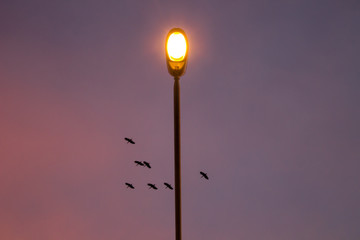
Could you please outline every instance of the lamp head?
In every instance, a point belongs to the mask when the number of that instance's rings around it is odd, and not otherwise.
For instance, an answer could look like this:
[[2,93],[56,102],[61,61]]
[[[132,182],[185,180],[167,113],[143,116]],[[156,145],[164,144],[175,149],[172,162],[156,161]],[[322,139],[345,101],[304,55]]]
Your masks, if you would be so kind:
[[185,73],[187,60],[188,46],[187,38],[185,33],[182,29],[178,28],[172,28],[169,32],[166,38],[165,48],[166,52],[166,59],[168,71],[172,76],[176,77],[180,77]]

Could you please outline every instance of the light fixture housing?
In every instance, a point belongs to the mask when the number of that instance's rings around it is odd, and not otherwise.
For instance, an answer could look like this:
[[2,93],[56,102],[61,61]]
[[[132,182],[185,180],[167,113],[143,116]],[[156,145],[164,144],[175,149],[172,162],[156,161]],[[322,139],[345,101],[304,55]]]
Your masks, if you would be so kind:
[[184,74],[186,69],[188,52],[188,42],[187,37],[184,31],[180,28],[172,28],[169,32],[166,38],[165,47],[166,60],[167,64],[168,72],[173,76],[178,78]]

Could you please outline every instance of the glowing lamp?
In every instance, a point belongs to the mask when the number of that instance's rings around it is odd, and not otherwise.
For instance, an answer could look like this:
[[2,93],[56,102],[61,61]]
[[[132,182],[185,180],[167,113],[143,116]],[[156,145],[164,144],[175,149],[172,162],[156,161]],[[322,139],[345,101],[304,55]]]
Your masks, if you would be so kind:
[[178,28],[172,28],[169,32],[166,38],[165,48],[166,52],[166,57],[167,67],[170,74],[176,78],[180,77],[185,73],[187,60],[188,46],[187,38],[185,33],[182,29]]

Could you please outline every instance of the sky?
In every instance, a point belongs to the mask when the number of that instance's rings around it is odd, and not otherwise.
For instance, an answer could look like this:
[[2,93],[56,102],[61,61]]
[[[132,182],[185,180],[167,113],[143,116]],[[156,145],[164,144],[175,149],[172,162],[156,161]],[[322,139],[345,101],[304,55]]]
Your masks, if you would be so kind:
[[[167,72],[165,58],[165,37],[172,27],[180,27],[186,32],[189,42],[188,70],[181,79],[182,227],[183,239],[310,240],[360,240],[360,126],[360,72],[359,67],[360,43],[360,1],[282,0],[206,1],[60,0],[1,0],[0,5],[0,240],[22,240],[175,239],[174,192],[164,187],[163,181],[174,185],[173,120],[173,79]],[[148,161],[152,169],[136,166],[134,161]],[[155,183],[159,190],[148,189],[146,183]],[[124,137],[132,138],[137,144],[126,144]],[[209,181],[200,177],[199,171],[208,173]],[[135,189],[126,188],[125,182],[133,183]]]

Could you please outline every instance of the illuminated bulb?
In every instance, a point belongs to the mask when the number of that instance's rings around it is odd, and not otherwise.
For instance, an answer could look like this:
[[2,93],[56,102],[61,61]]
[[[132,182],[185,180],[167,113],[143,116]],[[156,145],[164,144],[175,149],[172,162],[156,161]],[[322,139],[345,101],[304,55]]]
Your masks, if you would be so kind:
[[169,37],[167,43],[167,50],[170,60],[175,61],[181,61],[185,58],[186,52],[186,40],[183,34],[179,32],[173,32]]

